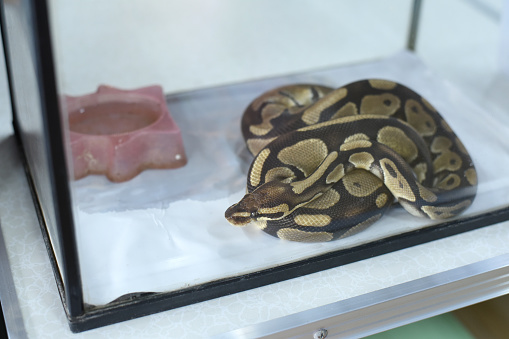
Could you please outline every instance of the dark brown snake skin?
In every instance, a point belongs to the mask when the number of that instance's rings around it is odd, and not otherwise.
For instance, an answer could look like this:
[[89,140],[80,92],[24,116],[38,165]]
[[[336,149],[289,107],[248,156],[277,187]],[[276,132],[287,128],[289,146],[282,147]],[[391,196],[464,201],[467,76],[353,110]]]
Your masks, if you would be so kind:
[[231,224],[239,226],[254,222],[265,232],[282,239],[307,242],[328,241],[348,236],[365,229],[379,219],[395,199],[412,215],[434,219],[452,218],[470,206],[476,194],[477,176],[472,160],[466,149],[447,123],[428,101],[407,87],[387,80],[370,79],[352,83],[338,89],[306,84],[280,87],[262,94],[251,103],[243,115],[241,127],[248,148],[255,157],[248,174],[247,193],[240,202],[227,209],[224,216]]

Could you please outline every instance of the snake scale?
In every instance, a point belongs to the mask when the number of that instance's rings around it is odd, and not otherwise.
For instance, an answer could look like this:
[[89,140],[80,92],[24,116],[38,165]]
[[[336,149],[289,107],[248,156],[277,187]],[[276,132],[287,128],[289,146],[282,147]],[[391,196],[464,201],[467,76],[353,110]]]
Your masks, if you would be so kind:
[[225,217],[232,225],[243,226],[253,221],[265,232],[281,239],[305,242],[320,242],[343,238],[363,230],[379,219],[395,200],[412,215],[434,219],[452,218],[470,206],[476,194],[477,174],[469,153],[447,123],[428,101],[412,90],[402,85],[388,80],[372,79],[354,82],[337,89],[309,84],[283,86],[269,91],[256,98],[245,110],[241,123],[241,129],[249,151],[255,156],[248,173],[246,196],[226,210]]

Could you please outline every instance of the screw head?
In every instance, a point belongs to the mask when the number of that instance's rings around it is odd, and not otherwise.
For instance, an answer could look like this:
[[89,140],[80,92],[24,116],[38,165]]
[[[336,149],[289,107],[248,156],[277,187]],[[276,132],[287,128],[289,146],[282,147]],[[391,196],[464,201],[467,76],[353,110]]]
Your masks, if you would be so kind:
[[329,332],[325,329],[320,329],[314,333],[313,336],[314,339],[325,339],[327,337],[328,333]]

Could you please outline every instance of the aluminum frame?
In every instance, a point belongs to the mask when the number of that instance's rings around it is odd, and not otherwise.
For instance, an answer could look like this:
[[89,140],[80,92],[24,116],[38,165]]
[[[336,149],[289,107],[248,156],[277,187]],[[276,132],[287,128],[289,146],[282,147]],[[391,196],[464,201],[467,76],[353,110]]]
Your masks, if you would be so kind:
[[328,337],[355,338],[363,337],[404,325],[464,307],[509,293],[509,254],[504,254],[496,257],[418,279],[306,311],[236,330],[217,337],[218,338],[260,338],[264,337],[279,338],[310,338],[321,329],[327,330]]

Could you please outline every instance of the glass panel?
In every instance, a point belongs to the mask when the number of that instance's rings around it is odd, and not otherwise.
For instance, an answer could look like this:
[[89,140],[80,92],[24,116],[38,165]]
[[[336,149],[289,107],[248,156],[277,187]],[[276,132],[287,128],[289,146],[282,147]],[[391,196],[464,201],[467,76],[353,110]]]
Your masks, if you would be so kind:
[[[504,70],[507,66],[507,42],[509,31],[507,31],[507,1],[456,1],[447,7],[436,1],[426,1],[423,7],[422,21],[417,48],[419,55],[436,74],[449,82],[449,86],[455,86],[464,93],[462,101],[478,108],[477,113],[471,116],[460,111],[459,119],[467,122],[470,126],[461,138],[470,152],[476,165],[480,184],[474,205],[480,204],[483,195],[492,200],[486,202],[485,209],[506,207],[509,202],[507,196],[508,178],[500,169],[504,167],[508,158],[509,150],[507,138],[509,103],[508,99],[509,83],[507,75]],[[451,126],[454,127],[461,122],[451,121]]]
[[[61,92],[64,105],[64,120],[69,120],[67,143],[73,154],[76,180],[71,183],[85,298],[87,304],[102,305],[128,293],[174,291],[208,282],[270,268],[341,249],[345,249],[440,223],[412,216],[400,207],[394,207],[369,229],[338,241],[307,244],[284,241],[268,235],[253,225],[238,229],[228,224],[223,211],[244,196],[248,170],[253,158],[247,150],[240,128],[241,114],[252,100],[263,92],[284,84],[311,83],[336,87],[364,78],[385,78],[402,83],[418,92],[440,111],[470,152],[478,169],[480,184],[476,200],[461,217],[469,217],[508,205],[506,177],[485,159],[497,159],[508,151],[503,141],[504,127],[455,87],[437,77],[417,55],[404,51],[412,1],[294,2],[254,1],[124,2],[72,3],[54,0],[51,4]],[[128,92],[105,86],[96,91],[100,83],[136,91]],[[447,62],[465,71],[455,58]],[[429,47],[418,45],[426,56]],[[475,177],[461,173],[462,177],[474,181]],[[428,135],[426,141],[430,143],[437,135]],[[440,152],[431,153],[436,163]],[[435,34],[434,39],[441,42],[445,38]],[[168,153],[174,162],[165,163]],[[146,87],[156,83],[163,88]],[[153,167],[176,167],[171,169],[157,169]],[[437,43],[429,53],[436,53]]]
[[30,1],[4,1],[5,24],[7,28],[5,34],[9,48],[8,53],[12,75],[11,83],[13,96],[12,100],[16,109],[19,132],[25,151],[34,186],[38,193],[38,198],[46,223],[48,233],[62,276],[66,274],[63,263],[63,250],[60,242],[59,231],[55,212],[52,177],[49,161],[50,155],[48,148],[48,138],[45,123],[41,109],[41,94],[43,90],[39,81],[39,57],[35,49],[36,40],[33,34],[34,30],[32,26],[34,22],[32,15],[33,8]]
[[[313,82],[333,85],[339,78],[347,82],[366,77],[387,77],[410,84],[449,111],[453,111],[451,107],[461,107],[461,111],[473,115],[478,113],[477,108],[456,102],[455,97],[459,93],[426,73],[428,69],[411,54],[403,53],[384,61],[368,63],[353,67],[331,68],[324,71],[167,96],[168,105],[182,131],[189,162],[185,167],[169,171],[145,171],[135,178],[120,185],[111,183],[102,177],[87,177],[72,184],[78,206],[77,213],[82,258],[90,258],[90,262],[82,264],[84,285],[90,287],[90,301],[97,303],[104,302],[121,291],[160,291],[173,290],[226,277],[253,272],[336,250],[348,248],[390,236],[418,229],[433,223],[426,219],[416,218],[400,208],[394,208],[368,230],[341,240],[326,243],[308,244],[282,241],[267,235],[252,225],[238,230],[224,221],[224,209],[242,198],[245,192],[246,172],[252,160],[238,131],[240,114],[253,97],[267,89],[286,83]],[[478,199],[476,205],[471,207],[465,215],[471,215],[491,207],[491,199]],[[460,121],[456,126],[459,134],[469,130],[470,125]]]
[[502,8],[501,15],[501,23],[500,32],[501,36],[500,39],[501,43],[500,54],[500,58],[499,60],[503,71],[509,76],[509,1],[506,0],[502,3],[504,4]]
[[307,0],[297,0],[291,6],[284,1],[234,1],[230,0],[150,1],[135,0],[128,3],[119,0],[78,4],[61,0],[51,0],[53,30],[63,93],[71,95],[81,95],[95,91],[98,85],[104,83],[129,88],[140,87],[156,83],[163,86],[165,93],[170,93],[286,74],[379,58],[393,54],[405,48],[412,1],[396,0],[382,3],[370,0],[344,2],[331,0],[315,2]]

